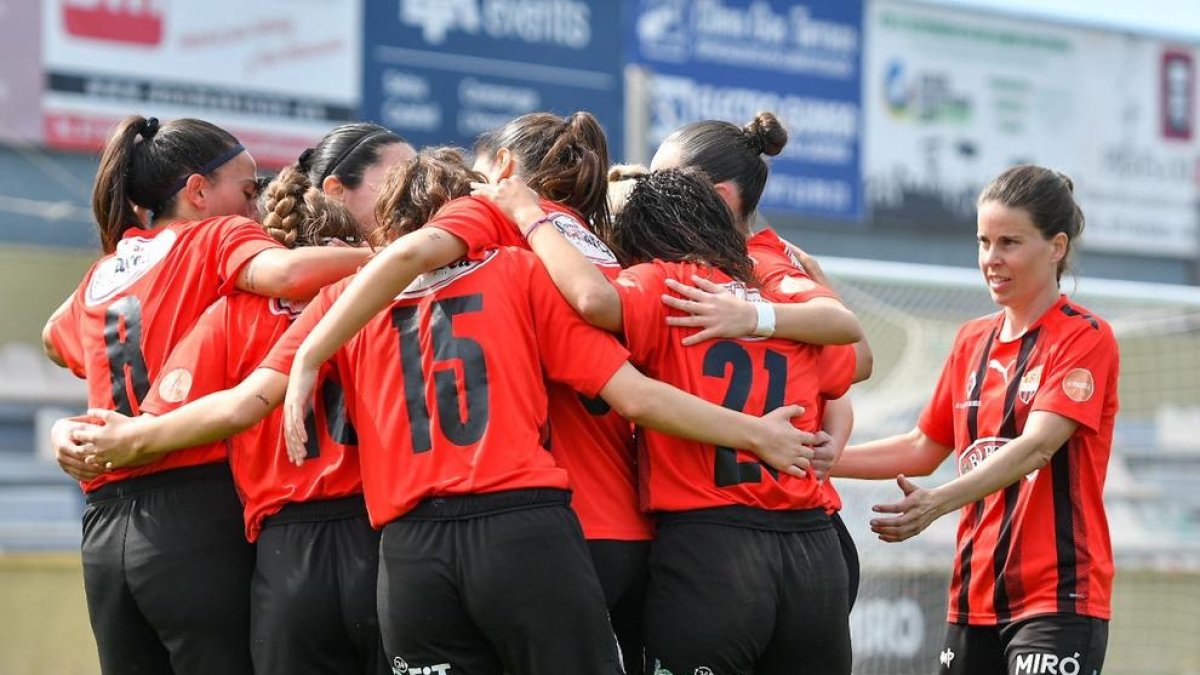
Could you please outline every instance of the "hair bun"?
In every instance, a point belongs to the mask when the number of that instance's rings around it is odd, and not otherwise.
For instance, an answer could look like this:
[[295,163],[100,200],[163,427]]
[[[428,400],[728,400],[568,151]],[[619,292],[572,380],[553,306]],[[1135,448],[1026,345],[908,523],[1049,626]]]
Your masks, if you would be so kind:
[[615,182],[645,177],[649,174],[649,170],[646,166],[639,164],[617,164],[610,167],[607,177],[609,182]]
[[159,120],[155,117],[150,117],[143,120],[139,126],[138,133],[143,139],[148,140],[152,139],[158,132],[160,125]]
[[752,121],[743,126],[742,133],[750,147],[758,153],[770,156],[778,155],[786,145],[788,138],[787,132],[773,113],[764,111],[759,113]]
[[1072,179],[1066,174],[1062,172],[1058,171],[1054,171],[1058,178],[1064,182],[1068,190],[1074,195],[1074,184]]

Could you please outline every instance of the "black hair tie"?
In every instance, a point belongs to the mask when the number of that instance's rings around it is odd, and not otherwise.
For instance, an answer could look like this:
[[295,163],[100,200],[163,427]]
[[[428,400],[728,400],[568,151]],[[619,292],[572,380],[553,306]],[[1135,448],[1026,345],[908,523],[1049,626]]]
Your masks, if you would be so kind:
[[297,160],[297,165],[303,172],[307,173],[311,168],[312,162],[312,158],[315,152],[315,148],[310,147],[301,152]]
[[152,139],[157,133],[160,125],[159,120],[155,117],[151,117],[143,120],[139,128],[138,133],[143,139],[148,140]]

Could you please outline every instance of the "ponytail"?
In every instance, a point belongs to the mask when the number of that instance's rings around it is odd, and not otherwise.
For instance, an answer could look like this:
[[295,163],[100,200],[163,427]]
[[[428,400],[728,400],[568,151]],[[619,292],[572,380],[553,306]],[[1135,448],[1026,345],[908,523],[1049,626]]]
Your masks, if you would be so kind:
[[609,159],[606,137],[597,119],[589,112],[577,112],[563,119],[549,113],[531,113],[516,118],[497,131],[482,135],[476,145],[476,153],[492,157],[499,148],[508,148],[513,154],[528,185],[543,198],[563,204],[579,212],[602,237],[612,228],[607,199],[607,174]]
[[210,174],[243,151],[235,136],[212,124],[198,119],[178,119],[160,125],[157,119],[131,114],[119,123],[102,154],[93,189],[93,210],[103,250],[112,254],[126,230],[143,225],[134,206],[149,211],[153,220],[172,214],[177,204],[177,194],[192,173]]

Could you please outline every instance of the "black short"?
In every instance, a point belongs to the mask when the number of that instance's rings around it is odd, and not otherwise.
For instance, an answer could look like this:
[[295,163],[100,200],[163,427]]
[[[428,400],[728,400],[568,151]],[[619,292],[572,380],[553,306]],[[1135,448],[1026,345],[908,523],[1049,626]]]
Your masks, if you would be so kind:
[[604,597],[566,491],[549,489],[533,489],[423,500],[413,511],[385,525],[381,539],[378,595],[380,620],[385,652],[395,672],[436,675],[521,673],[525,675],[577,674],[613,675],[621,671],[616,645],[606,612]]
[[651,557],[645,620],[646,672],[776,675],[799,673],[819,675],[849,675],[851,666],[847,573],[839,542],[827,515],[821,510],[774,512],[737,506],[660,515]]
[[392,672],[383,654],[376,608],[379,533],[370,526],[361,494],[352,497],[287,504],[281,511],[265,520],[257,544],[257,562],[251,588],[251,650],[257,674],[285,673],[292,675],[335,673],[374,675],[388,675]]
[[83,519],[82,561],[89,615],[97,643],[102,671],[107,674],[144,673],[207,674],[252,672],[249,644],[250,615],[249,586],[254,563],[254,547],[245,541],[241,509],[227,464],[213,464],[177,469],[111,483],[88,493]]
[[652,542],[648,540],[616,540],[592,539],[587,541],[589,551],[604,593],[611,623],[619,644],[626,673],[639,673],[642,669],[643,644],[642,631],[646,589],[648,577],[648,558]]
[[1069,614],[1055,614],[1030,618],[1002,626],[976,626],[949,624],[944,646],[938,657],[937,675],[1099,675],[1102,671],[1108,640],[1108,620]]
[[834,512],[830,517],[834,529],[838,536],[842,554],[846,564],[848,575],[848,586],[849,608],[852,611],[857,598],[861,577],[861,569],[859,557],[856,545],[839,512]]

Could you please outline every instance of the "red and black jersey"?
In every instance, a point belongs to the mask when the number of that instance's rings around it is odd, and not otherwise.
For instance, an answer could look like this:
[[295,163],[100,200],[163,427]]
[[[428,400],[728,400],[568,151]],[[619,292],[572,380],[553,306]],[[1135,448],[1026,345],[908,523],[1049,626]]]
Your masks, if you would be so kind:
[[[288,460],[282,437],[282,409],[277,408],[255,426],[228,439],[233,478],[243,501],[247,540],[256,541],[264,519],[278,512],[286,503],[333,499],[362,493],[354,427],[347,421],[342,384],[326,370],[318,381],[319,396],[308,420],[309,444],[307,460],[299,468]],[[285,301],[237,292],[214,303],[172,353],[142,406],[144,411],[160,415],[206,395],[233,387],[253,372],[302,308]]]
[[[821,296],[841,300],[834,291],[813,281],[787,245],[771,228],[765,228],[747,239],[748,253],[754,263],[754,270],[762,287],[769,292],[795,294],[799,302]],[[853,345],[828,345],[820,348],[821,352],[817,367],[819,373],[831,373],[830,377],[823,378],[822,394],[818,397],[817,420],[823,419],[825,401],[839,397],[846,392],[841,386],[841,374],[848,365],[850,372],[855,370],[857,356]],[[830,511],[839,511],[843,504],[831,480],[827,479],[821,483],[829,502]]]
[[[824,386],[830,388],[839,377],[842,392],[850,385],[852,369],[839,374],[818,372],[819,347],[778,339],[755,338],[711,340],[698,345],[682,346],[681,339],[698,329],[669,327],[664,319],[670,314],[679,314],[662,303],[667,278],[690,284],[692,275],[707,277],[737,293],[754,294],[721,272],[692,263],[666,263],[657,261],[624,270],[615,285],[621,295],[625,336],[634,362],[647,374],[714,403],[758,416],[786,404],[801,404],[807,409],[796,426],[814,432],[818,425],[816,400]],[[807,509],[827,506],[822,490],[811,473],[803,478],[777,474],[747,451],[684,440],[644,429],[640,435],[642,503],[651,511],[677,511],[737,504],[770,510]],[[768,295],[766,299],[790,301],[786,298]]]
[[754,263],[754,270],[761,286],[771,292],[795,295],[800,302],[817,297],[825,297],[839,299],[836,293],[812,280],[786,243],[771,228],[764,228],[747,239],[748,254]]
[[1041,614],[1066,613],[1109,619],[1113,568],[1111,546],[1102,497],[1117,407],[1118,349],[1109,324],[1063,297],[1019,339],[1001,341],[1002,312],[968,322],[960,329],[933,396],[920,418],[919,427],[933,441],[955,449],[960,475],[971,470],[998,448],[1021,434],[1030,411],[1049,411],[1079,423],[1077,430],[1044,468],[962,510],[958,532],[958,548],[950,589],[949,622],[985,625],[1003,624]]
[[[172,349],[211,303],[233,291],[241,267],[262,250],[279,246],[259,225],[238,215],[194,221],[181,221],[153,230],[129,229],[113,252],[93,264],[73,296],[67,311],[54,320],[51,329],[51,342],[74,374],[87,380],[89,407],[116,410],[127,415],[139,415],[141,403]],[[214,445],[175,452],[149,465],[111,471],[83,484],[86,491],[127,477],[224,460],[224,444]]]
[[[559,464],[568,471],[574,492],[571,505],[579,517],[586,539],[645,540],[652,536],[651,526],[638,504],[632,430],[630,423],[609,410],[601,399],[587,400],[566,385],[549,382],[550,447]],[[528,248],[528,244],[491,201],[475,197],[465,197],[450,201],[426,226],[447,230],[465,242],[469,250],[468,257],[474,258],[499,245]],[[621,269],[615,256],[602,241],[590,231],[579,214],[564,206],[541,199],[541,207],[552,219],[552,224],[590,261],[610,279],[614,279]]]
[[[612,336],[586,324],[567,304],[536,257],[527,251],[503,247],[422,275],[334,355],[333,363],[346,382],[347,401],[358,433],[364,492],[372,523],[378,528],[409,511],[424,498],[542,487],[567,489],[568,476],[542,444],[542,432],[547,422],[547,395],[543,377],[569,385],[586,396],[595,397],[629,355]],[[342,282],[319,293],[276,346],[263,365],[287,373],[298,346],[344,289]]]

